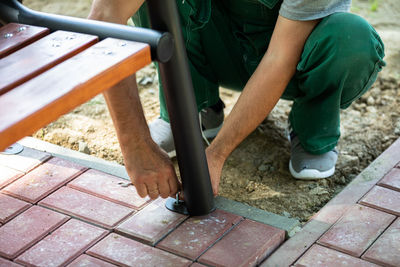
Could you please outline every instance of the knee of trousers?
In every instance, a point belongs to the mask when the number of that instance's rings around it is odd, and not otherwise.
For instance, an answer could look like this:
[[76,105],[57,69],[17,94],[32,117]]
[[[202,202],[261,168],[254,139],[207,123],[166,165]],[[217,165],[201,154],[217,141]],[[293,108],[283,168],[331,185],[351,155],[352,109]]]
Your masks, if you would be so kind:
[[370,24],[364,19],[357,15],[349,13],[336,13],[324,19],[321,24],[323,32],[322,34],[322,38],[317,41],[324,49],[325,60],[329,60],[330,62],[329,66],[335,68],[355,70],[361,65],[378,62],[384,57],[384,45],[379,36]]
[[379,36],[371,25],[365,20],[359,16],[349,13],[336,13],[323,19],[310,36],[306,44],[311,47],[307,60],[300,62],[300,67],[303,67],[306,72],[309,68],[315,70],[317,67],[320,79],[324,79],[328,84],[334,86],[321,86],[331,90],[340,90],[339,95],[341,96],[340,105],[343,108],[347,107],[350,103],[362,95],[372,84],[376,78],[377,74],[385,64],[383,60],[384,54],[384,45]]

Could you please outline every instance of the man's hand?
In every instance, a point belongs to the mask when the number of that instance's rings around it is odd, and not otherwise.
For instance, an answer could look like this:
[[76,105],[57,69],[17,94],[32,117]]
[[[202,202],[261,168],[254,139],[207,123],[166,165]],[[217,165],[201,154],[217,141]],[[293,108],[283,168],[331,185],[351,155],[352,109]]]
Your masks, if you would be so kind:
[[144,146],[133,153],[133,151],[128,152],[128,154],[133,154],[132,157],[128,155],[124,156],[125,160],[125,165],[128,173],[131,178],[132,182],[135,186],[138,193],[141,197],[145,197],[148,195],[151,199],[155,199],[160,196],[166,198],[170,196],[174,198],[180,186],[175,173],[174,167],[166,152],[160,149],[152,140],[151,143]]

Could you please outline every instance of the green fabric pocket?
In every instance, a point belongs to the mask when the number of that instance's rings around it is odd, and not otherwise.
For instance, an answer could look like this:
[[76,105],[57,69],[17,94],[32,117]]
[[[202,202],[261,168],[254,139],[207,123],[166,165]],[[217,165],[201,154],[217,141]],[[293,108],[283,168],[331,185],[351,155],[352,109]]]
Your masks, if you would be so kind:
[[189,25],[190,29],[188,30],[197,30],[202,28],[209,22],[211,14],[211,0],[200,0],[202,1],[194,0],[184,0],[181,2],[179,1],[177,2],[183,24]]

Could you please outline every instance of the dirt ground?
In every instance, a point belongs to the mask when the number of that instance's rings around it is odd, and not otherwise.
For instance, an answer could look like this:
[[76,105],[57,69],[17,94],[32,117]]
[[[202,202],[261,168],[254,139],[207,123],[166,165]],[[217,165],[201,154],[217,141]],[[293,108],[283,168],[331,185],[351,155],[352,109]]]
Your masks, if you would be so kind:
[[[340,154],[335,175],[331,178],[320,181],[296,181],[289,175],[288,166],[290,148],[285,133],[287,118],[292,103],[281,100],[272,113],[231,155],[224,166],[221,183],[220,195],[266,210],[289,217],[296,218],[304,222],[347,184],[400,136],[400,63],[400,7],[397,0],[355,0],[351,11],[364,16],[377,29],[385,43],[387,67],[383,71],[371,90],[341,114],[342,128],[342,137],[338,146]],[[33,136],[52,143],[77,150],[112,161],[123,162],[115,132],[103,97],[98,96],[38,132]],[[150,65],[137,74],[141,98],[148,121],[158,117],[158,83],[154,66]],[[69,1],[53,0],[24,0],[25,4],[34,9],[43,11],[82,17],[86,16],[90,7],[91,0],[73,0]],[[221,88],[221,96],[226,104],[225,114],[229,113],[240,93]]]

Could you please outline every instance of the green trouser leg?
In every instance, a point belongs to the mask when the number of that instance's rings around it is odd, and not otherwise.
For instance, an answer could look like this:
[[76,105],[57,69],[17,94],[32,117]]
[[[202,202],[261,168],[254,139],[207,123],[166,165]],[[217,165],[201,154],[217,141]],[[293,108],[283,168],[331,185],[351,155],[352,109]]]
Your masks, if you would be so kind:
[[[180,16],[182,27],[182,31],[187,51],[190,70],[192,77],[198,110],[211,106],[217,103],[219,99],[219,87],[216,76],[214,74],[204,55],[204,51],[202,45],[202,39],[201,32],[205,25],[207,25],[210,18],[211,10],[211,1],[184,0],[186,1],[177,1],[177,5]],[[143,27],[149,27],[148,19],[146,11],[145,3],[133,17],[135,25]],[[163,120],[169,121],[163,90],[163,87],[160,81],[160,115]],[[218,36],[218,34],[214,32],[214,36]]]
[[[231,16],[226,11],[222,3],[218,1],[202,0],[189,0],[181,1],[177,0],[177,4],[182,26],[182,31],[185,41],[196,100],[198,110],[214,105],[219,99],[219,86],[241,91],[257,66],[259,61],[265,52],[275,24],[279,9],[279,5],[275,5],[274,10],[259,4],[255,5],[255,1],[241,0],[237,9],[242,13],[242,4],[246,7],[252,4],[253,8],[249,14],[258,17],[256,23],[264,22],[265,18],[260,16],[267,14],[267,31],[262,27],[254,26],[249,23],[243,33],[233,25]],[[148,17],[145,4],[141,8],[132,18],[136,26],[149,27]],[[163,91],[163,87],[160,82],[160,115],[163,120],[169,121]],[[251,44],[246,44],[247,39],[246,34],[253,35],[262,31],[261,35],[257,35],[254,40],[250,40]],[[242,52],[244,47],[246,52]]]
[[[383,44],[373,28],[363,19],[355,15],[347,13],[337,13],[323,19],[313,31],[306,42],[296,73],[283,94],[282,98],[295,101],[289,119],[294,130],[298,136],[303,147],[310,153],[320,154],[329,151],[335,147],[340,136],[340,109],[348,106],[368,89],[376,78],[378,72],[384,64]],[[198,110],[216,103],[219,98],[218,86],[241,90],[249,79],[267,49],[279,9],[279,4],[268,8],[254,5],[254,1],[240,0],[225,6],[218,1],[207,1],[186,0],[176,2],[181,16],[182,28],[188,54]],[[134,19],[136,25],[146,26],[144,12],[138,12]],[[160,89],[161,118],[168,120],[163,94]],[[242,15],[245,8],[252,17],[246,17]]]
[[302,145],[309,152],[315,154],[321,154],[332,150],[337,144],[340,134],[340,109],[346,108],[368,90],[377,77],[378,73],[385,64],[383,60],[384,54],[384,46],[375,30],[361,17],[348,13],[337,13],[323,19],[311,34],[306,42],[296,73],[285,92],[283,97],[294,101],[290,117],[290,122]]

